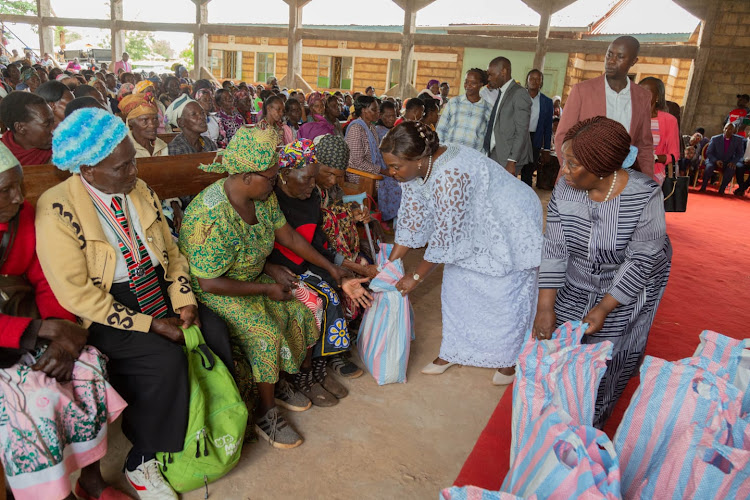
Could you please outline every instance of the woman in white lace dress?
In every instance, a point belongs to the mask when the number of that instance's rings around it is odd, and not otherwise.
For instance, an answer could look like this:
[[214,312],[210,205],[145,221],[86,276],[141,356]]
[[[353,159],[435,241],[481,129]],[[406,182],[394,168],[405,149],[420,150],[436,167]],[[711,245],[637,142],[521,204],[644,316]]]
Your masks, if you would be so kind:
[[525,332],[531,327],[536,306],[537,273],[541,258],[542,236],[542,211],[540,202],[534,191],[480,152],[460,145],[440,146],[437,134],[419,122],[405,122],[394,128],[385,136],[380,148],[391,176],[402,184],[403,195],[391,260],[401,258],[411,249],[427,246],[423,261],[396,285],[403,295],[409,293],[440,264],[444,264],[442,295],[443,336],[439,357],[421,371],[427,374],[440,374],[454,364],[498,368],[493,377],[495,385],[507,385],[514,379],[514,368]]

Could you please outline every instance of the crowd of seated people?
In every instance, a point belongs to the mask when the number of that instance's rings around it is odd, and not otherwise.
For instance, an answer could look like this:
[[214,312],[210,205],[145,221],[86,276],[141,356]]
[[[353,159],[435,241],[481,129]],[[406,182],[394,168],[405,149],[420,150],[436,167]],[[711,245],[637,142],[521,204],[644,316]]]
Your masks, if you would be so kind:
[[[125,460],[125,474],[141,498],[177,498],[159,470],[156,452],[180,452],[187,424],[188,388],[181,327],[199,325],[211,349],[229,366],[251,414],[252,431],[278,449],[298,447],[304,440],[279,409],[302,412],[313,406],[330,407],[349,394],[341,380],[363,375],[349,355],[357,329],[352,324],[372,300],[364,284],[378,273],[372,256],[357,230],[365,224],[382,229],[367,208],[343,200],[345,180],[356,185],[365,174],[381,177],[374,193],[382,221],[397,221],[401,202],[401,183],[380,152],[383,140],[395,127],[408,122],[486,155],[485,140],[491,113],[501,100],[487,98],[488,72],[473,67],[465,76],[465,95],[449,98],[450,86],[432,79],[421,94],[404,102],[389,96],[376,97],[373,86],[360,93],[310,92],[280,87],[275,76],[258,85],[231,81],[191,80],[182,65],[171,74],[139,73],[123,58],[111,73],[104,66],[82,70],[77,60],[63,68],[25,59],[3,65],[0,80],[0,233],[16,235],[0,244],[0,273],[26,276],[34,291],[38,320],[3,310],[0,350],[10,355],[0,370],[8,376],[45,377],[60,399],[82,408],[95,403],[97,411],[58,416],[53,409],[28,413],[6,424],[28,433],[48,418],[64,426],[74,417],[90,432],[79,435],[49,434],[47,444],[63,451],[74,443],[89,442],[96,451],[75,462],[54,458],[17,463],[26,450],[21,441],[0,442],[5,473],[17,498],[64,498],[71,493],[67,476],[82,468],[75,495],[84,498],[129,498],[103,481],[97,461],[106,454],[106,425],[123,412],[123,432],[133,445]],[[223,157],[200,168],[226,175],[193,197],[162,200],[137,175],[136,158],[220,152]],[[695,172],[707,144],[705,186],[717,167],[737,176],[740,197],[748,187],[742,167],[750,151],[729,122],[723,134],[710,139],[699,133],[690,138],[680,164]],[[34,208],[22,198],[23,167],[47,163],[74,174],[42,195]],[[102,386],[94,402],[83,400],[70,381],[78,372],[100,366],[92,381]],[[656,124],[663,112],[657,81],[649,119]],[[17,382],[13,391],[35,398],[34,386]],[[562,114],[558,98],[548,112]],[[150,293],[140,292],[146,282]]]

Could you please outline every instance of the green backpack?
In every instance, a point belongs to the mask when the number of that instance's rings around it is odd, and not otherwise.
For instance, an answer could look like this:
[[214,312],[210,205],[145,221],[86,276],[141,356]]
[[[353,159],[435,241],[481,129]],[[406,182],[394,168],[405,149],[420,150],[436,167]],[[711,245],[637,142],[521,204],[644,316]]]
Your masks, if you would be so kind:
[[198,327],[192,326],[184,331],[190,388],[190,402],[188,424],[183,451],[178,453],[157,453],[163,475],[177,492],[185,492],[204,486],[208,492],[207,484],[224,476],[236,465],[240,457],[248,416],[248,412],[230,372],[218,357],[208,348]]

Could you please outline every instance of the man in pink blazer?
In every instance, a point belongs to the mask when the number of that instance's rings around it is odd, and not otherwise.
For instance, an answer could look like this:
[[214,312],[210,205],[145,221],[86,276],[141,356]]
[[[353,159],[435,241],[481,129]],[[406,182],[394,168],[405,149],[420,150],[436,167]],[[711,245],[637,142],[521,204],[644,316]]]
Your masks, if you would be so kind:
[[555,143],[559,150],[562,146],[565,135],[570,128],[578,122],[596,116],[605,116],[621,123],[630,133],[632,145],[638,148],[637,162],[642,172],[653,178],[654,170],[654,150],[651,129],[651,92],[629,80],[628,71],[638,61],[639,43],[633,36],[620,36],[609,45],[605,58],[605,75],[578,83],[572,88],[565,105],[565,110],[561,117],[555,137]]

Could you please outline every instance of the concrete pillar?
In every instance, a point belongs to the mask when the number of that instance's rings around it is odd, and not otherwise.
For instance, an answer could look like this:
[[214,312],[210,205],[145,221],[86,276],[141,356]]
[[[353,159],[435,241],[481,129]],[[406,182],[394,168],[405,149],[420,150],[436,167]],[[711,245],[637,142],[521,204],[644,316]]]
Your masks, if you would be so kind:
[[194,33],[194,49],[193,47],[194,59],[193,63],[194,67],[194,79],[200,79],[201,72],[201,68],[208,68],[209,64],[208,43],[208,35],[202,32],[202,26],[208,23],[208,4],[211,0],[194,0],[196,7],[196,25]]
[[708,8],[705,12],[705,18],[701,23],[698,41],[698,52],[696,58],[691,65],[685,96],[683,100],[684,113],[681,122],[681,129],[688,131],[692,131],[697,125],[695,122],[696,109],[704,80],[710,79],[710,75],[707,76],[706,71],[710,59],[711,51],[710,40],[716,24],[718,9]]
[[299,38],[298,31],[302,25],[302,11],[304,6],[310,2],[310,0],[283,0],[289,5],[289,20],[288,41],[287,64],[287,73],[285,77],[281,78],[277,75],[279,82],[289,88],[296,88],[300,87],[302,70],[302,39]]
[[42,57],[46,53],[54,54],[54,32],[52,26],[45,25],[43,18],[51,16],[50,0],[37,0],[37,11],[39,19],[38,31],[39,37],[39,52],[38,56]]
[[535,54],[533,67],[543,72],[547,48],[547,40],[549,36],[550,26],[550,21],[552,13],[550,4],[545,4],[540,13],[540,21],[537,40],[537,46]]
[[117,61],[121,59],[122,54],[125,50],[124,32],[118,28],[117,22],[123,20],[123,0],[110,0],[111,14],[110,18],[111,24],[111,41],[112,65]]
[[411,96],[414,92],[413,85],[411,81],[411,69],[414,58],[414,34],[416,31],[416,17],[417,11],[414,7],[413,1],[407,1],[404,6],[404,16],[403,39],[401,49],[399,80],[399,98],[402,100]]

